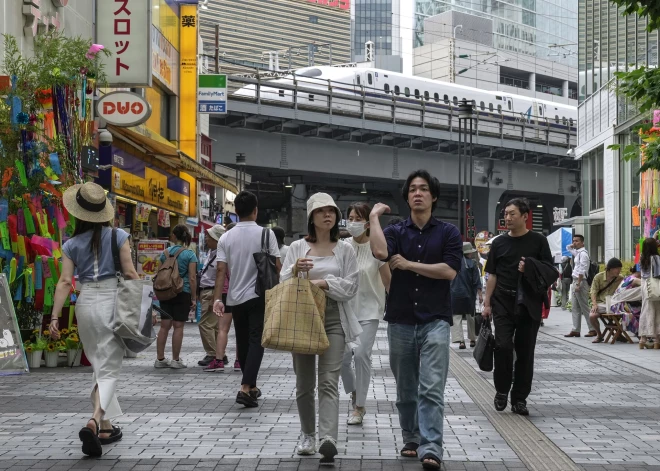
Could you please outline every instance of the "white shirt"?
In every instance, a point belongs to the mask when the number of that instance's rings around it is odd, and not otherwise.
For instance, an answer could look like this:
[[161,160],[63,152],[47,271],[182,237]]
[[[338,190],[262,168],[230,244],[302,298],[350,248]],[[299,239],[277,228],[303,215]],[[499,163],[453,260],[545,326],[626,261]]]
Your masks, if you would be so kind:
[[[227,306],[234,306],[242,304],[257,297],[255,290],[257,275],[257,268],[252,254],[261,252],[261,241],[263,228],[259,226],[253,221],[240,222],[231,230],[222,235],[218,243],[216,263],[223,262],[227,263],[228,269],[231,274],[227,299]],[[270,234],[268,253],[279,258],[280,254],[274,233],[269,229]]]
[[211,250],[207,255],[205,266],[202,268],[203,274],[200,280],[200,287],[203,288],[210,287],[214,287],[215,283],[216,275],[216,267],[217,250]]
[[578,279],[580,274],[584,276],[585,281],[588,274],[590,261],[589,260],[589,256],[587,251],[584,247],[576,250],[567,245],[567,250],[571,253],[574,259],[574,265],[572,275],[573,279]]
[[340,275],[340,269],[335,256],[320,257],[318,256],[308,256],[308,258],[312,260],[313,266],[309,273],[309,280],[323,280],[330,276],[339,277]]
[[280,260],[283,262],[285,260],[287,252],[288,252],[290,246],[284,245],[283,246],[279,248],[280,254]]
[[[351,245],[347,242],[340,240],[334,248],[333,253],[339,267],[339,277],[329,274],[322,278],[327,282],[329,289],[325,294],[330,298],[337,301],[340,313],[340,320],[345,336],[345,343],[359,344],[358,336],[362,333],[362,329],[349,302],[356,294],[358,290],[358,271],[355,252]],[[305,239],[299,239],[291,244],[280,273],[280,280],[284,281],[293,277],[293,268],[299,258],[306,258],[311,248]]]
[[374,258],[371,250],[370,243],[358,244],[353,237],[347,240],[353,247],[356,252],[359,275],[359,288],[356,296],[351,301],[351,305],[358,321],[378,320],[382,319],[384,313],[386,297],[386,291],[379,270],[385,263]]

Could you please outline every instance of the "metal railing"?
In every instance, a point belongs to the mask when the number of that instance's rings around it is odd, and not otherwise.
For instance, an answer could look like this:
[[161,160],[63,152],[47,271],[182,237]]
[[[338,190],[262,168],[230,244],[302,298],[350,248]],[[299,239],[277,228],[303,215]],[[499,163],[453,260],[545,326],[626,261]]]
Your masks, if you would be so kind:
[[[230,110],[232,101],[250,102],[255,104],[289,108],[295,111],[314,111],[336,116],[354,117],[367,121],[375,121],[433,129],[445,130],[458,133],[458,110],[460,101],[444,101],[442,97],[436,101],[434,96],[421,92],[416,96],[413,92],[407,96],[402,92],[397,94],[390,90],[387,94],[370,86],[347,84],[329,80],[295,76],[289,76],[290,82],[273,81],[272,76],[266,77],[257,74],[251,77],[233,75],[228,78],[229,88],[228,100]],[[492,109],[480,109],[472,99],[475,124],[474,135],[496,137],[505,140],[515,140],[568,148],[576,145],[577,125],[568,126],[549,118],[532,117],[531,122],[526,115],[498,108]]]

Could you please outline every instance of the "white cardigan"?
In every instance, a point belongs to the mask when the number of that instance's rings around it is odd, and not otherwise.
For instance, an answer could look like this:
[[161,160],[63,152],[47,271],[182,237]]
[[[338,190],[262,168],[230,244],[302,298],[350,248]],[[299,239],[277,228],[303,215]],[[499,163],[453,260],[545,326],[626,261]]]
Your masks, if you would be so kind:
[[[344,331],[346,343],[359,344],[358,336],[362,333],[362,329],[349,302],[356,294],[358,289],[358,269],[356,255],[352,245],[340,239],[333,250],[340,270],[340,276],[327,275],[324,280],[327,282],[329,289],[326,293],[329,298],[337,301],[340,314],[341,325]],[[285,259],[282,264],[280,279],[284,281],[293,277],[293,270],[298,259],[306,257],[311,248],[305,239],[299,239],[291,244]]]

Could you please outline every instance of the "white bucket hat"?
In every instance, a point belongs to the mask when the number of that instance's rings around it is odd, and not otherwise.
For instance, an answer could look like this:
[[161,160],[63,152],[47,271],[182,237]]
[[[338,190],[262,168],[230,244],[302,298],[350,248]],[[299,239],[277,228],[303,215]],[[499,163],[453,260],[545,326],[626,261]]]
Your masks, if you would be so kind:
[[213,239],[217,242],[221,236],[226,232],[226,229],[221,225],[214,225],[214,226],[208,229],[207,230],[208,235]]
[[307,216],[309,220],[314,210],[325,207],[334,207],[337,212],[338,220],[341,219],[341,212],[339,208],[336,204],[331,196],[325,193],[316,193],[309,198],[307,202]]
[[104,189],[98,184],[92,182],[88,182],[83,184],[73,185],[64,192],[63,197],[63,203],[68,212],[78,220],[96,223],[104,223],[112,220],[115,212],[114,208],[106,196]]

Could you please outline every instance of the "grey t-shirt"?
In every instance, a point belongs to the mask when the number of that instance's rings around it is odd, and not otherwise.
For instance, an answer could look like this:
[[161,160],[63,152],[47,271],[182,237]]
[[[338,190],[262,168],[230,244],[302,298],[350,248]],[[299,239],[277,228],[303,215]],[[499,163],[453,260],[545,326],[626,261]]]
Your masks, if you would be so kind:
[[[76,268],[76,273],[81,283],[85,282],[100,281],[111,278],[115,276],[115,269],[111,246],[112,228],[108,227],[102,228],[101,243],[99,247],[98,264],[95,264],[95,255],[91,248],[91,240],[93,231],[88,231],[80,235],[74,237],[65,242],[62,249],[64,254],[73,261]],[[121,229],[117,229],[117,244],[120,249],[130,235]]]

